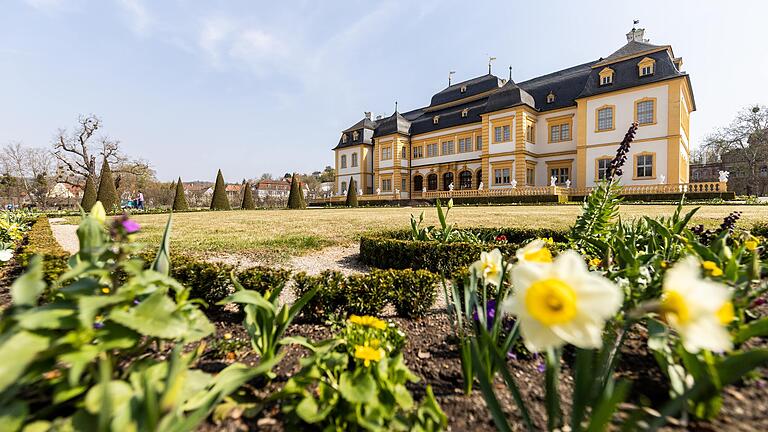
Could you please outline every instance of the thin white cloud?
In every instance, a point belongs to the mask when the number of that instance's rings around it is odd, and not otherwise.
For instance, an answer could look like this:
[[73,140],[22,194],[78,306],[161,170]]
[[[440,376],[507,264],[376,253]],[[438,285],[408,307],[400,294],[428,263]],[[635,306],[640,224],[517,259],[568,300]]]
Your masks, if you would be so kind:
[[152,22],[152,18],[145,4],[140,0],[118,0],[119,4],[126,13],[133,31],[140,35],[146,35],[150,28]]
[[278,64],[288,51],[288,47],[277,35],[260,28],[244,26],[234,20],[226,18],[205,19],[199,33],[198,42],[199,47],[213,66],[221,68],[231,63],[246,65],[259,75],[266,74],[270,68]]

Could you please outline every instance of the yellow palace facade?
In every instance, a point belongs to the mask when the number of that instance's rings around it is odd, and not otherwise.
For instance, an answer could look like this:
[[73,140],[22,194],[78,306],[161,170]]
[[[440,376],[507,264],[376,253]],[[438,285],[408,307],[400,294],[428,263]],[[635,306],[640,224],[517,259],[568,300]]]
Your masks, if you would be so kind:
[[410,111],[372,119],[370,114],[343,132],[334,150],[337,176],[334,194],[340,196],[346,193],[350,179],[354,179],[361,193],[368,195],[384,195],[400,199],[416,198],[433,191],[516,189],[555,186],[573,188],[589,188],[604,177],[609,163],[630,125],[636,121],[639,126],[620,182],[626,185],[684,184],[688,182],[689,146],[689,118],[695,106],[689,75],[682,71],[682,59],[674,56],[670,46],[650,44],[644,37],[644,29],[633,29],[627,35],[627,43],[607,57],[518,83],[489,74],[451,85],[434,95],[427,106]]

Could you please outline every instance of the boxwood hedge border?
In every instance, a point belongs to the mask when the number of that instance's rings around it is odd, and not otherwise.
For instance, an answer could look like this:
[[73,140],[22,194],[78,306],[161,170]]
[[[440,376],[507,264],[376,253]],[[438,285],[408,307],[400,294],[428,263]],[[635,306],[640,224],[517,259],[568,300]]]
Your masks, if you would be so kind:
[[518,248],[534,238],[551,238],[556,242],[564,242],[566,231],[553,229],[499,228],[466,228],[462,231],[470,231],[484,238],[492,239],[502,235],[506,237],[506,243],[477,243],[462,242],[442,243],[435,241],[411,241],[411,232],[407,230],[388,231],[362,236],[360,240],[360,258],[362,262],[374,268],[387,269],[421,269],[444,275],[451,275],[475,262],[482,251],[489,251],[497,248],[506,256],[513,255]]

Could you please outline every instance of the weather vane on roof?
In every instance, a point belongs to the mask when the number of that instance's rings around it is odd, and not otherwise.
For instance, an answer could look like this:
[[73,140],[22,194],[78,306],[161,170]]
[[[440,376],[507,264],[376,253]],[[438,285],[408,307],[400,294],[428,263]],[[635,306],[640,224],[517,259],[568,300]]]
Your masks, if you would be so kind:
[[488,68],[488,72],[489,76],[491,74],[492,62],[496,60],[496,57],[490,56],[489,55]]
[[398,112],[398,103],[399,102],[395,101],[395,112]]
[[636,19],[634,20],[633,21],[633,30],[635,29],[635,25],[636,27],[640,22],[640,20]]
[[452,75],[453,75],[457,72],[453,71],[449,71],[448,76],[448,86],[452,85],[451,84]]

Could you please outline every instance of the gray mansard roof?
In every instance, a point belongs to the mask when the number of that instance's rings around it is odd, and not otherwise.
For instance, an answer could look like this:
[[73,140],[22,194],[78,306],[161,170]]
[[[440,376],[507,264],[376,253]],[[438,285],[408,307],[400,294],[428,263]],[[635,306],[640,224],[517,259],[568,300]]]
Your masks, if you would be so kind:
[[[370,127],[373,138],[392,134],[415,135],[481,121],[481,114],[497,111],[521,105],[525,105],[536,111],[543,112],[577,105],[576,99],[680,77],[690,78],[687,74],[679,70],[680,64],[673,56],[671,47],[664,45],[654,45],[642,40],[632,39],[628,34],[628,42],[609,56],[521,82],[507,81],[491,74],[484,75],[449,86],[433,95],[428,106],[403,113],[395,112],[391,116],[375,121],[365,118],[344,132]],[[655,60],[654,74],[647,76],[638,76],[637,62],[646,56]],[[615,70],[613,83],[600,86],[599,73],[605,66]],[[339,143],[338,148],[358,144],[349,138],[346,144]],[[554,101],[547,102],[549,93],[554,95]],[[360,139],[364,139],[361,132]]]

